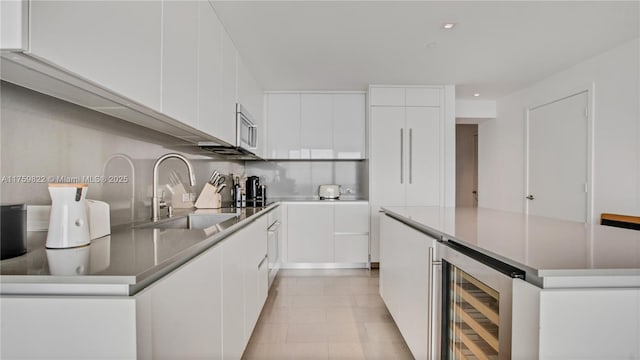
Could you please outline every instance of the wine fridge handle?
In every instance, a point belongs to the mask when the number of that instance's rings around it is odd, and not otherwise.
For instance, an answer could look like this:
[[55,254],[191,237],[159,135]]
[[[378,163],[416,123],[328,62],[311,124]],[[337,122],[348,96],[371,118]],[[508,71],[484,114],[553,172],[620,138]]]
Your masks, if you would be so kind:
[[438,287],[438,281],[437,274],[441,266],[441,261],[436,260],[434,247],[429,247],[428,264],[429,277],[428,302],[428,326],[427,333],[428,351],[429,359],[435,360],[440,358],[439,354],[436,353],[437,347],[437,340],[436,336],[438,324],[435,323],[437,319],[437,303],[436,295]]

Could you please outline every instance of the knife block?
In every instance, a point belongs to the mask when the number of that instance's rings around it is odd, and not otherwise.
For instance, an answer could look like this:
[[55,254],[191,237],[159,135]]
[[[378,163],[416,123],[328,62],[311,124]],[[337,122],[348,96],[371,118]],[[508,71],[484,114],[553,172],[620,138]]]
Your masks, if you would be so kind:
[[217,188],[209,183],[206,183],[202,191],[198,197],[195,203],[195,207],[199,209],[214,209],[221,208],[221,194],[217,193]]

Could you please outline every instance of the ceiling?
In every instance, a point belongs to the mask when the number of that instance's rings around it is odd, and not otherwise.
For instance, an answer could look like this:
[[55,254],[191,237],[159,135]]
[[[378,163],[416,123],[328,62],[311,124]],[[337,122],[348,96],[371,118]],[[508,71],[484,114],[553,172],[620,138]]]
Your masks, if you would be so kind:
[[[640,1],[601,1],[513,1],[509,2],[461,1],[218,1],[213,3],[221,20],[257,81],[267,90],[365,90],[369,84],[455,84],[458,99],[473,98],[473,93],[480,93],[479,99],[497,99],[593,56],[640,36]],[[457,24],[453,30],[442,30],[442,23],[453,22]]]

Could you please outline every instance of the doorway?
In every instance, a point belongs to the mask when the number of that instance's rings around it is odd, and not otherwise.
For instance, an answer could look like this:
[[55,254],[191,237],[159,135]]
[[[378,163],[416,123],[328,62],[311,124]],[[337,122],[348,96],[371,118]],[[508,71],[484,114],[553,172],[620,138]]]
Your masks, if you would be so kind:
[[528,109],[527,124],[527,159],[526,210],[528,214],[582,222],[588,222],[589,158],[589,91],[585,91]]
[[478,207],[478,124],[456,124],[456,207]]

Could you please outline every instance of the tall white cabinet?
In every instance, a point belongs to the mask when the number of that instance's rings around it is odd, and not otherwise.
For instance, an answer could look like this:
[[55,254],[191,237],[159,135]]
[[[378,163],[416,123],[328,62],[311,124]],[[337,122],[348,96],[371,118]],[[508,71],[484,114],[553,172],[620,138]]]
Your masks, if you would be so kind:
[[455,94],[452,86],[370,86],[369,93],[370,166],[369,170],[371,214],[370,249],[372,262],[380,262],[379,249],[379,206],[454,206],[455,175],[454,170],[455,120],[453,108]]

